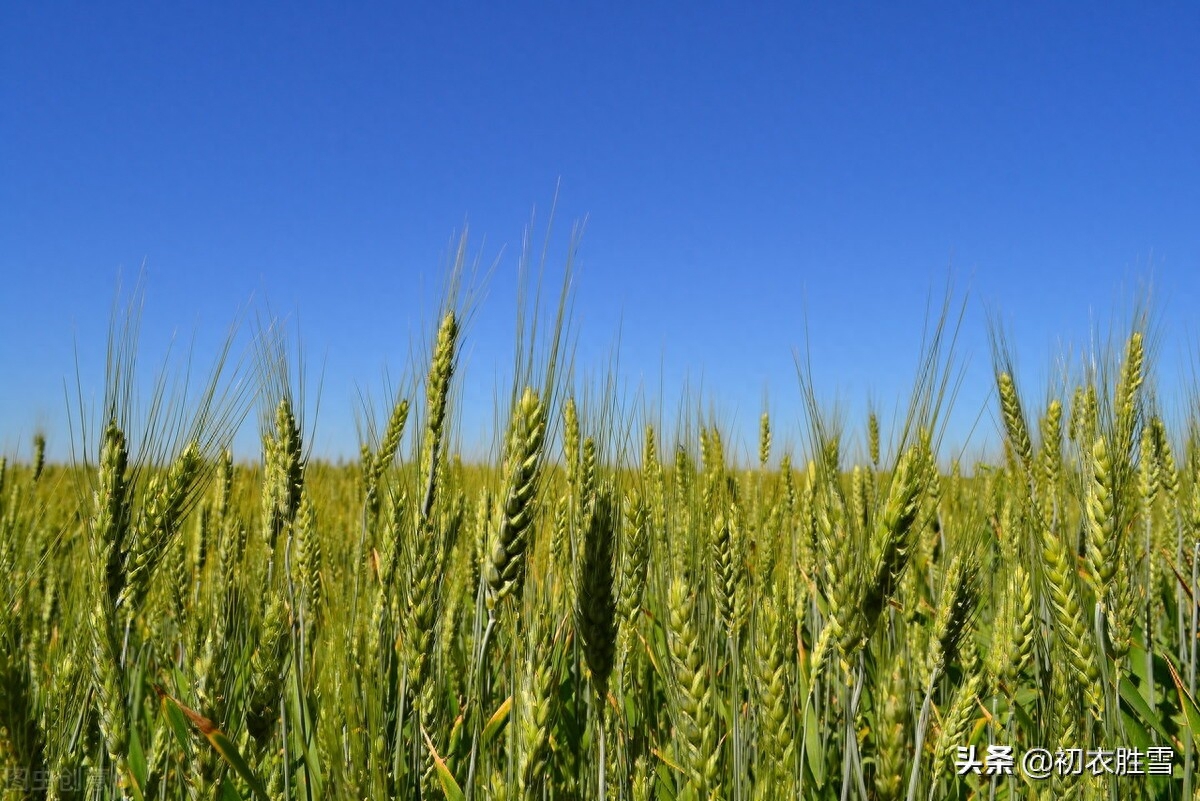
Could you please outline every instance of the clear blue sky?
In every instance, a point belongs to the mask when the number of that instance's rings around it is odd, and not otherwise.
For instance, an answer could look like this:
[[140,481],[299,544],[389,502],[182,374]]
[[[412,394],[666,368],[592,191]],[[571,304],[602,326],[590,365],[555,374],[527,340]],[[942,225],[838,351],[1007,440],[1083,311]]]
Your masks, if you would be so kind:
[[[960,444],[989,393],[988,312],[1004,318],[1030,387],[1045,379],[1064,343],[1080,344],[1133,299],[1140,281],[1153,279],[1165,386],[1194,362],[1200,253],[1200,7],[1180,4],[612,4],[288,4],[77,4],[8,2],[0,14],[0,452],[25,452],[35,426],[48,429],[54,454],[66,454],[64,382],[73,387],[77,345],[85,393],[102,390],[103,338],[120,274],[128,285],[146,267],[145,356],[155,360],[173,332],[196,339],[199,364],[242,309],[269,306],[298,320],[311,373],[325,375],[316,449],[330,455],[356,453],[354,414],[361,392],[378,399],[410,362],[411,343],[428,339],[451,238],[469,224],[473,254],[496,268],[469,330],[461,431],[468,445],[490,427],[495,379],[511,364],[516,262],[523,228],[536,206],[541,222],[561,181],[551,265],[561,264],[570,222],[588,218],[578,265],[578,358],[585,370],[603,373],[620,329],[620,370],[632,393],[641,383],[672,410],[685,379],[704,389],[751,450],[765,393],[782,429],[798,430],[798,392],[793,349],[810,341],[818,390],[855,415],[869,396],[887,410],[910,386],[928,295],[940,296],[948,277],[970,298],[961,343],[969,373],[949,437]],[[987,415],[971,444],[983,447],[996,431]]]

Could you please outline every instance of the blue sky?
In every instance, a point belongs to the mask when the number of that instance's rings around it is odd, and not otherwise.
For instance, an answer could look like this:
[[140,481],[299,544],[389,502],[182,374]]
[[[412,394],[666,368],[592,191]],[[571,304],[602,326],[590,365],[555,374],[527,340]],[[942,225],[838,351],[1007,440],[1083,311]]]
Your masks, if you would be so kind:
[[[297,322],[311,376],[323,375],[316,447],[323,455],[356,454],[355,413],[363,393],[379,402],[432,332],[442,273],[456,234],[469,225],[471,254],[493,270],[469,328],[461,388],[463,444],[487,449],[496,382],[512,362],[517,253],[534,209],[540,233],[558,191],[550,267],[562,265],[572,222],[587,218],[577,262],[576,325],[581,376],[604,374],[619,340],[619,371],[632,398],[640,386],[672,414],[684,384],[700,389],[751,450],[765,396],[782,433],[800,431],[794,349],[809,344],[817,388],[829,403],[840,398],[854,424],[868,398],[889,411],[911,385],[928,298],[939,299],[948,280],[969,298],[959,346],[968,371],[947,438],[961,447],[990,393],[988,317],[1004,320],[1027,387],[1052,375],[1055,357],[1130,308],[1141,284],[1153,282],[1163,392],[1190,378],[1198,334],[1191,311],[1200,297],[1200,10],[1193,4],[687,4],[367,4],[65,4],[12,2],[0,9],[0,376],[0,452],[22,453],[35,427],[48,429],[53,453],[66,455],[65,385],[75,387],[77,349],[85,395],[102,391],[103,339],[120,275],[127,288],[145,267],[144,354],[151,368],[173,335],[196,342],[195,362],[201,366],[232,322],[267,306]],[[985,449],[996,433],[987,411],[967,448]]]

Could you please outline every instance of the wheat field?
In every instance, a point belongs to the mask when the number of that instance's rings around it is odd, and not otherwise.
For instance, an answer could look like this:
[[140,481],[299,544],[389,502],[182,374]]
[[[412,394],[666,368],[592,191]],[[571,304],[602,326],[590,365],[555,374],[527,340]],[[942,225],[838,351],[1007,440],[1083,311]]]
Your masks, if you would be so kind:
[[[892,432],[875,415],[847,423],[822,411],[803,375],[807,433],[796,452],[780,452],[764,413],[750,459],[726,449],[734,435],[700,412],[665,420],[577,384],[569,365],[563,303],[549,327],[520,343],[512,387],[501,387],[495,460],[463,460],[456,427],[464,310],[447,301],[420,366],[364,431],[357,463],[337,465],[309,457],[303,388],[279,339],[259,346],[252,391],[229,388],[219,368],[197,402],[175,404],[166,390],[135,404],[132,337],[114,324],[105,391],[68,464],[46,464],[40,434],[31,461],[0,463],[0,795],[7,799],[631,799],[635,801],[797,799],[1184,799],[1196,796],[1198,578],[1200,563],[1200,416],[1169,428],[1156,403],[1144,325],[1134,324],[1104,358],[1037,402],[1021,393],[1001,338],[994,349],[994,410],[1004,455],[993,464],[948,462],[938,447],[953,386],[949,325],[940,324]],[[258,408],[262,456],[235,463],[228,447],[237,420]]]

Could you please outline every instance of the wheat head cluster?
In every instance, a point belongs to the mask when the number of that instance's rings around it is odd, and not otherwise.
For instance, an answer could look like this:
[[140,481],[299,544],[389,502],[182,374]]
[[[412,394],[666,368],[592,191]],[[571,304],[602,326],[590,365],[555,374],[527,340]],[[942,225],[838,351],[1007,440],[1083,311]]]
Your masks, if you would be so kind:
[[[1196,786],[1197,593],[1200,558],[1200,416],[1169,429],[1155,396],[1144,316],[1116,337],[1114,346],[1038,400],[1021,392],[1002,338],[994,349],[994,416],[1003,451],[995,463],[959,464],[939,448],[955,381],[945,314],[922,357],[909,402],[889,427],[873,412],[856,425],[822,410],[802,370],[806,425],[800,446],[783,452],[764,413],[750,458],[734,452],[735,433],[687,406],[672,420],[575,379],[564,301],[540,331],[525,323],[511,386],[498,391],[495,458],[463,460],[457,430],[466,316],[450,294],[410,379],[376,416],[364,415],[360,458],[347,465],[313,459],[303,381],[282,339],[263,335],[248,383],[226,381],[232,361],[223,354],[199,398],[176,399],[165,382],[139,403],[130,323],[113,326],[104,398],[73,437],[70,463],[46,463],[44,435],[35,440],[32,461],[0,460],[0,797],[7,799],[628,799],[632,801],[799,799],[1193,799]],[[234,461],[229,443],[241,416],[256,405],[262,444],[258,459]],[[1029,776],[1019,758],[1032,749],[1081,754],[1083,768]],[[1165,772],[1144,771],[1150,752],[1170,757]],[[995,746],[1012,748],[1014,769],[995,764]],[[962,770],[964,753],[980,755],[981,770]]]

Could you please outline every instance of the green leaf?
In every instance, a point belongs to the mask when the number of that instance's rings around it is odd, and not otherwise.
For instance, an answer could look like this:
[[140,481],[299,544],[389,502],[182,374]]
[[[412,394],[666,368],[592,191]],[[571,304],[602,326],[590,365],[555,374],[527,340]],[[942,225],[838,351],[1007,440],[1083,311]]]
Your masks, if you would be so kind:
[[438,754],[433,743],[426,732],[422,729],[422,734],[434,762],[435,771],[444,794],[449,801],[465,801],[465,795],[443,760]]
[[220,755],[247,783],[255,794],[264,801],[270,800],[262,784],[241,755],[233,741],[218,728],[212,721],[187,707],[169,695],[156,684],[155,689],[165,707],[174,706],[208,741]]
[[1167,663],[1176,686],[1184,713],[1185,723],[1193,735],[1193,743],[1200,735],[1200,709],[1191,695],[1187,690],[1173,664],[1167,658]]
[[1152,728],[1167,741],[1174,740],[1163,725],[1160,715],[1155,715],[1143,695],[1128,677],[1123,677],[1120,682],[1120,693],[1121,697],[1137,715],[1137,719],[1143,724]]
[[305,791],[300,794],[300,798],[320,798],[324,796],[320,762],[315,735],[316,726],[313,717],[313,711],[316,707],[311,697],[304,693],[297,679],[298,671],[292,670],[289,679],[288,702],[296,719],[303,724],[297,734],[304,731],[305,737],[300,739],[300,754],[295,770],[300,770],[303,776],[297,780],[304,782]]
[[225,760],[247,783],[255,793],[265,801],[268,797],[265,789],[252,770],[242,757],[233,741],[222,732],[214,727],[211,731],[202,732],[213,746]]
[[1017,703],[1013,708],[1018,725],[1027,731],[1038,731],[1038,725],[1036,721],[1030,716],[1025,707]]
[[1122,709],[1121,713],[1125,732],[1129,738],[1129,744],[1140,750],[1144,751],[1154,745],[1149,733],[1139,718],[1130,713],[1129,709]]
[[674,791],[675,773],[672,771],[683,772],[661,758],[656,750],[655,755],[660,757],[653,772],[657,778],[656,784],[658,789],[656,795],[657,801],[676,801],[676,795]]
[[140,742],[140,738],[135,730],[130,733],[128,761],[129,777],[128,787],[131,791],[136,801],[140,801],[144,798],[143,789],[146,785],[148,774],[148,768],[143,749]]
[[655,774],[657,775],[658,797],[661,801],[666,794],[667,801],[675,801],[676,795],[673,789],[678,781],[682,781],[682,777],[687,776],[687,771],[669,756],[655,747],[651,752],[657,759]]
[[243,801],[242,797],[227,775],[222,779],[220,801]]
[[815,709],[810,704],[808,706],[804,728],[805,750],[809,767],[817,787],[823,786],[825,782],[825,756],[820,737],[820,726]]
[[163,710],[169,726],[182,748],[186,751],[190,747],[191,741],[188,735],[187,727],[187,723],[185,718],[177,705],[164,703]]
[[484,745],[489,744],[502,730],[510,717],[513,701],[511,694],[500,706],[490,718],[484,728],[482,734],[482,741]]

